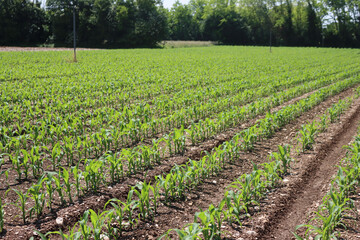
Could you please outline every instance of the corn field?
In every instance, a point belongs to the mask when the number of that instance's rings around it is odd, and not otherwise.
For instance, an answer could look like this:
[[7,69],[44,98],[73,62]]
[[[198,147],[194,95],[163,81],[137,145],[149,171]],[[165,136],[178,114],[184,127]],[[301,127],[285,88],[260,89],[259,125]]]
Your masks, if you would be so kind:
[[[270,203],[269,198],[280,196],[278,190],[294,187],[289,183],[308,168],[304,159],[313,157],[326,146],[334,146],[343,129],[360,123],[355,122],[360,95],[360,50],[350,49],[276,48],[270,53],[262,47],[213,46],[204,48],[105,50],[79,52],[77,63],[69,61],[69,52],[0,52],[0,237],[6,239],[221,239],[240,237],[244,239],[268,239],[266,233],[251,227]],[[326,180],[329,186],[326,196],[319,192],[320,206],[308,212],[310,219],[301,219],[290,231],[292,239],[337,239],[348,223],[343,219],[359,205],[354,197],[359,190],[360,179],[359,160],[360,139],[355,130],[349,143]],[[274,230],[265,224],[264,229]]]

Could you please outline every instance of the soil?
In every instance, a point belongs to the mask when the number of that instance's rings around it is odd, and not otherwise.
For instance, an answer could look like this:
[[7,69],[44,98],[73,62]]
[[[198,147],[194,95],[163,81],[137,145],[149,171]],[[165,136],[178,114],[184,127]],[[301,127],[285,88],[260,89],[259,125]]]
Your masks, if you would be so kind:
[[[328,99],[304,114],[275,134],[271,139],[265,140],[257,144],[255,151],[248,153],[243,153],[240,160],[235,164],[229,166],[217,177],[210,178],[195,191],[189,193],[184,201],[174,202],[169,206],[161,205],[154,222],[140,222],[136,229],[132,231],[125,232],[124,239],[154,239],[164,233],[167,229],[174,228],[181,228],[189,222],[193,221],[194,214],[201,209],[205,209],[212,203],[216,204],[220,202],[224,194],[226,188],[235,178],[252,170],[252,162],[259,164],[268,161],[267,156],[271,151],[276,151],[277,145],[285,143],[291,143],[298,129],[309,120],[315,119],[318,115],[324,113],[327,108],[337,101],[353,94],[353,89],[348,89],[337,95]],[[138,181],[144,181],[143,173],[127,178],[121,183],[105,188],[97,195],[87,196],[80,202],[65,208],[59,208],[56,213],[50,213],[40,220],[25,225],[21,225],[13,223],[6,226],[7,232],[2,236],[6,239],[26,239],[33,235],[33,229],[39,229],[43,232],[57,230],[59,227],[54,220],[58,217],[63,217],[64,221],[63,229],[71,226],[78,220],[80,215],[87,209],[101,210],[108,199],[116,197],[121,200],[125,200],[129,190],[128,186],[133,185]],[[204,150],[210,151],[215,147],[234,136],[237,132],[253,123],[252,121],[238,128],[225,132],[202,144],[189,149],[184,156],[177,156],[169,159],[160,166],[148,171],[147,177],[147,181],[153,180],[155,176],[167,172],[176,164],[182,164],[188,161],[188,158],[199,159],[202,155]],[[299,165],[295,169],[304,169],[304,174],[297,174],[307,178],[306,169],[315,174],[318,170],[311,169],[320,169],[321,161],[325,156],[327,150],[331,149],[335,150],[334,157],[338,157],[335,153],[342,151],[341,146],[334,147],[338,140],[331,136],[341,137],[344,133],[330,134],[335,132],[329,130],[329,134],[323,139],[324,143],[330,141],[331,143],[325,150],[319,151],[324,148],[315,147],[314,151],[318,151],[314,167],[310,167],[299,161]],[[360,121],[360,112],[352,121],[342,120],[341,124],[334,124],[341,129],[353,129],[357,117]],[[272,234],[272,229],[264,227],[262,232],[258,231],[259,236],[265,236],[259,239],[265,239]],[[286,222],[286,212],[279,210],[280,214],[276,215],[279,219],[275,219],[280,228],[282,218]],[[358,99],[355,103],[357,112],[360,110],[360,102]],[[281,106],[282,107],[302,98],[300,97],[289,102]],[[5,214],[14,215],[17,213],[16,209]],[[299,186],[300,191],[306,187],[300,188],[303,185],[294,183],[294,186]],[[352,107],[349,114],[345,114],[345,118],[355,109]],[[324,168],[327,174],[331,172],[328,168]],[[347,139],[347,135],[351,135],[349,130],[346,135],[343,139]],[[281,205],[276,205],[276,209],[281,209]],[[310,184],[311,181],[302,180]],[[297,194],[301,194],[301,191],[295,192]],[[286,189],[281,187],[280,191]],[[286,200],[283,204],[287,204]],[[353,131],[353,136],[356,131]],[[285,218],[280,217],[284,215]]]
[[[278,189],[267,197],[260,206],[261,212],[245,223],[246,227],[243,228],[238,236],[248,239],[295,239],[292,233],[298,225],[306,223],[312,212],[316,210],[321,203],[324,196],[328,192],[331,180],[338,170],[337,165],[339,165],[342,158],[345,157],[346,151],[343,147],[351,142],[357,131],[360,121],[360,102],[358,99],[348,112],[344,115],[339,123],[331,125],[326,133],[320,134],[317,138],[317,143],[314,150],[300,156],[295,156],[298,162],[294,166],[292,174],[286,178],[283,188]],[[348,239],[357,239],[355,238],[345,238]]]
[[[238,163],[229,167],[216,177],[210,178],[193,193],[189,194],[187,199],[184,202],[174,203],[169,207],[164,206],[159,208],[159,214],[161,215],[160,219],[155,218],[155,223],[143,223],[134,231],[124,234],[130,239],[153,239],[160,236],[169,229],[174,228],[182,228],[188,223],[192,223],[195,213],[202,209],[207,209],[210,204],[218,205],[223,198],[227,186],[233,182],[239,176],[252,170],[252,163],[260,164],[268,161],[267,155],[273,151],[277,151],[277,144],[294,144],[293,140],[296,132],[300,127],[308,121],[316,119],[319,114],[321,114],[333,103],[334,99],[329,99],[285,127],[280,131],[276,133],[274,137],[257,144],[255,151],[248,153],[244,153]],[[329,131],[324,141],[328,147],[323,149],[318,157],[319,161],[323,155],[337,143],[337,137],[351,138],[356,131],[350,131],[357,128],[358,120],[360,120],[360,100],[357,100],[349,112],[344,118],[350,118],[347,120],[342,120],[341,125],[337,124],[332,125],[340,129],[348,129],[345,136],[341,133]],[[244,239],[274,239],[270,236],[264,235],[255,236],[257,231],[251,230],[247,231],[241,236],[242,230],[231,228],[228,225],[225,231],[230,239],[241,239],[240,236]],[[333,149],[334,153],[344,152],[340,143],[339,147]],[[291,239],[291,235],[280,235],[276,239]],[[253,227],[259,226],[257,222],[249,225]],[[287,219],[285,217],[284,224],[286,230],[286,223]],[[268,222],[273,223],[276,217]],[[309,174],[311,168],[307,167]],[[306,211],[308,206],[303,206]],[[295,220],[295,227],[298,223]],[[307,157],[307,153],[302,155]],[[303,166],[300,161],[299,166]],[[171,238],[175,238],[174,234]],[[334,167],[334,164],[329,167]],[[341,142],[344,143],[343,138]]]
[[[72,48],[61,48],[43,47],[18,47],[4,46],[0,46],[0,52],[20,51],[69,51],[74,49]],[[96,50],[98,49],[84,48],[75,48],[78,50]]]

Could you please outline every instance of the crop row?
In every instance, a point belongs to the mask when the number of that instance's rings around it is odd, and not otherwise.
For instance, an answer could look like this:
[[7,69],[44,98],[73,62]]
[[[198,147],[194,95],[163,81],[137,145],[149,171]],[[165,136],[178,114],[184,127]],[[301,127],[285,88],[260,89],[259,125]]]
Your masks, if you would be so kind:
[[[216,148],[215,152],[204,157],[199,161],[189,161],[185,166],[175,166],[167,176],[158,176],[154,184],[151,185],[145,182],[133,187],[130,191],[126,203],[119,200],[111,200],[113,207],[117,206],[116,215],[120,211],[123,214],[109,217],[108,214],[114,214],[115,210],[99,214],[96,219],[104,223],[108,220],[121,219],[121,224],[115,228],[120,235],[124,225],[131,228],[134,227],[139,220],[151,220],[155,215],[159,200],[162,199],[165,203],[179,199],[184,199],[186,191],[193,189],[205,179],[213,175],[217,175],[220,170],[225,167],[225,163],[234,161],[238,158],[240,151],[245,150],[242,148],[243,142],[239,135],[231,141],[226,142],[221,146]],[[271,175],[265,175],[269,178],[279,176],[280,172],[284,173],[288,171],[290,159],[288,147],[279,147],[279,153],[273,153],[271,157],[276,159],[276,163],[266,164],[267,174],[274,173]],[[316,100],[321,96],[326,97],[325,93],[313,94],[309,99],[304,101],[311,105],[311,103],[316,104]],[[273,130],[284,125],[274,120],[274,125],[269,127]],[[344,105],[343,102],[351,102],[352,98],[340,102],[337,106],[341,106],[345,109],[350,104]],[[260,180],[261,170],[255,169],[254,175],[256,179]],[[258,132],[259,138],[266,137],[268,132],[263,130]],[[306,111],[302,108],[302,104],[298,104],[294,110],[299,112]],[[92,211],[85,213],[84,218],[78,223],[82,224],[90,213]],[[99,232],[92,228],[86,231],[90,231],[89,236],[93,233]],[[268,119],[262,121],[269,121],[269,119],[277,119],[273,116],[268,116]],[[114,229],[108,229],[108,234],[113,234]],[[267,184],[263,185],[263,190],[267,189]],[[137,197],[137,200],[133,200],[134,193]],[[246,209],[250,206],[240,208],[240,210]],[[237,216],[238,221],[243,216]],[[80,232],[83,236],[88,233]],[[299,115],[294,114],[292,119]],[[281,111],[276,114],[284,114]],[[135,212],[139,214],[137,219]],[[126,222],[123,221],[126,214]],[[228,204],[233,201],[229,199]],[[254,203],[251,200],[248,204]],[[236,211],[233,206],[232,211]],[[234,196],[235,192],[230,193]],[[103,224],[100,230],[105,226]],[[332,92],[329,89],[328,93]],[[259,123],[258,127],[262,126]],[[93,217],[91,221],[96,218]]]
[[[59,143],[55,132],[52,132],[45,128],[41,131],[33,134],[23,135],[11,138],[2,138],[2,153],[15,152],[9,155],[10,160],[19,174],[19,181],[21,177],[20,171],[23,166],[27,170],[29,164],[35,165],[37,171],[34,171],[33,177],[38,178],[43,170],[43,150],[47,151],[50,155],[49,159],[52,165],[53,170],[62,165],[60,161],[64,158],[68,166],[76,165],[74,158],[79,160],[89,158],[93,156],[100,157],[106,152],[113,149],[118,149],[120,143],[130,144],[132,141],[136,141],[149,134],[142,135],[140,130],[149,131],[149,126],[145,124],[139,127],[134,124],[132,129],[114,128],[111,132],[103,130],[102,132],[91,135],[84,139],[80,137],[75,138],[70,135],[66,136],[63,145]],[[150,167],[150,158],[153,157],[154,162],[159,163],[161,158],[164,158],[165,150],[171,155],[185,152],[185,139],[188,134],[193,144],[202,141],[211,136],[233,126],[235,126],[239,123],[250,119],[269,110],[269,109],[310,90],[318,88],[329,83],[330,80],[323,79],[309,84],[300,86],[293,88],[269,98],[262,99],[243,107],[233,107],[230,111],[219,114],[217,119],[201,121],[191,124],[190,128],[184,131],[184,127],[175,130],[164,137],[153,141],[151,148],[145,145],[130,149],[124,149],[116,155],[124,156],[131,155],[130,159],[137,158],[139,154],[143,156],[138,164],[130,160],[127,168],[131,171],[137,167]],[[28,151],[26,151],[29,139],[25,136],[30,136],[35,142],[34,146]],[[162,149],[160,155],[160,149],[159,144],[165,141],[167,148]],[[52,148],[37,146],[40,144],[51,145]],[[175,123],[169,122],[169,128],[173,128]],[[178,125],[184,119],[180,118]],[[151,130],[158,128],[151,126]],[[48,132],[50,136],[46,138]],[[131,142],[127,142],[130,137]],[[25,175],[26,180],[28,175]],[[152,133],[155,134],[156,130]]]
[[[228,186],[229,190],[225,192],[224,197],[220,204],[216,206],[210,205],[207,210],[196,213],[194,218],[194,222],[187,225],[181,229],[169,229],[161,238],[167,238],[172,231],[175,231],[180,239],[220,239],[224,231],[222,227],[224,222],[231,224],[235,222],[241,226],[243,221],[249,216],[249,211],[256,206],[260,206],[260,200],[264,198],[269,191],[277,187],[285,175],[289,173],[293,159],[290,156],[290,146],[286,145],[282,146],[278,145],[278,152],[269,154],[269,159],[274,161],[262,164],[260,169],[255,164],[252,172],[241,176]],[[347,110],[351,104],[354,98],[359,98],[359,92],[353,96],[332,105],[324,114],[320,116],[320,120],[315,120],[307,125],[303,125],[301,130],[296,134],[303,136],[298,138],[298,145],[304,146],[304,138],[315,139],[317,133],[326,131],[329,122],[333,123],[339,120],[341,114]],[[306,225],[309,233],[318,232],[320,229],[314,226]],[[333,216],[327,218],[320,216],[317,220],[321,219],[327,223],[328,220],[336,220]],[[349,182],[342,181],[342,186],[346,189],[348,182],[351,186],[355,186],[355,182]],[[322,231],[327,233],[330,230],[329,225],[324,224]],[[302,148],[303,151],[309,150],[316,141],[312,141],[306,148]],[[335,235],[332,235],[327,238],[323,234],[321,239],[326,239],[330,240]],[[313,127],[315,131],[303,131],[309,127]],[[342,179],[343,173],[338,173],[338,176]],[[323,209],[330,205],[325,203]],[[334,111],[338,112],[334,118]],[[304,239],[309,239],[310,234]],[[360,141],[357,146],[360,147]],[[336,182],[340,182],[337,178]],[[298,235],[298,239],[302,239]],[[326,199],[333,198],[328,197]]]
[[327,240],[339,238],[340,234],[335,228],[346,228],[343,221],[348,211],[354,210],[356,211],[354,203],[350,196],[355,194],[356,190],[360,183],[360,135],[358,134],[351,145],[345,146],[349,153],[343,160],[336,175],[332,181],[331,184],[329,193],[325,195],[321,204],[315,212],[316,216],[309,221],[308,223],[297,226],[295,232],[301,229],[304,233],[304,236],[294,233],[297,240],[310,239],[310,238]]
[[[110,131],[114,127],[129,129],[132,125],[138,125],[139,128],[150,129],[146,125],[156,126],[165,121],[170,121],[174,119],[185,119],[180,123],[175,123],[178,127],[182,124],[188,124],[192,121],[197,121],[213,115],[235,105],[242,104],[253,100],[257,98],[264,97],[284,89],[304,82],[304,79],[294,81],[282,81],[278,85],[263,87],[259,89],[247,90],[230,98],[220,99],[215,102],[210,101],[206,104],[197,103],[188,108],[183,108],[168,115],[170,113],[161,113],[166,117],[156,118],[154,114],[156,111],[147,104],[141,104],[132,109],[127,107],[122,108],[121,112],[115,110],[111,108],[102,109],[101,111],[94,111],[94,108],[90,111],[82,110],[77,112],[59,103],[58,108],[62,110],[62,115],[55,115],[56,109],[36,106],[37,109],[33,110],[31,101],[25,101],[21,109],[26,109],[27,115],[23,116],[14,109],[4,108],[0,111],[1,115],[9,121],[15,121],[15,125],[7,127],[4,125],[1,130],[3,138],[7,137],[32,134],[43,131],[47,128],[53,132],[58,129],[68,132],[61,135],[56,131],[56,139],[61,140],[65,134],[78,135],[82,135],[95,131],[100,132],[104,130]],[[334,80],[338,78],[345,78],[357,73],[356,68],[334,76],[329,79]],[[42,116],[37,121],[35,116]],[[153,135],[160,131],[156,131]],[[186,118],[185,116],[191,116]]]
[[[180,96],[172,96],[162,95],[148,101],[143,101],[135,103],[127,102],[130,98],[124,90],[119,94],[114,94],[105,90],[101,93],[97,92],[95,96],[88,96],[75,91],[58,94],[52,92],[43,96],[38,100],[32,100],[25,97],[14,104],[7,102],[2,107],[2,113],[0,116],[0,121],[6,126],[14,121],[35,121],[34,117],[45,115],[45,118],[52,114],[56,117],[65,115],[69,113],[76,116],[85,112],[89,114],[84,117],[86,119],[91,116],[89,112],[94,114],[114,110],[121,110],[126,106],[131,110],[135,109],[142,105],[150,105],[152,110],[151,112],[154,116],[159,115],[164,116],[172,113],[185,107],[190,107],[196,104],[198,105],[200,101],[205,102],[207,101],[236,95],[244,91],[259,89],[266,87],[273,87],[278,88],[281,83],[274,82],[274,77],[260,80],[256,79],[243,83],[233,80],[226,82],[220,82],[218,86],[213,84],[204,88],[182,91]],[[322,77],[326,77],[344,71],[355,65],[351,64],[342,68],[342,71],[335,69],[330,70],[326,73],[314,71],[311,77],[304,74],[296,75],[295,72],[291,80],[287,79],[288,82],[308,81]],[[69,99],[74,97],[82,97],[79,99]],[[8,90],[6,94],[11,96]],[[316,68],[316,65],[311,68]]]

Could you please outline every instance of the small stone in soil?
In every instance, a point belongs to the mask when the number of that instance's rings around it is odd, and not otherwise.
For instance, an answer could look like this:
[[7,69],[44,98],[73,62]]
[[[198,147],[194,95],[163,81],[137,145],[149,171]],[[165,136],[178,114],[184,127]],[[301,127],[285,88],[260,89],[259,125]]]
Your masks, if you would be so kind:
[[101,240],[109,240],[109,237],[107,235],[103,234],[101,234],[100,237]]
[[58,217],[57,219],[56,217],[56,224],[59,225],[63,225],[64,219],[62,217]]
[[253,231],[250,230],[246,232],[248,235],[256,235],[256,233],[257,232]]

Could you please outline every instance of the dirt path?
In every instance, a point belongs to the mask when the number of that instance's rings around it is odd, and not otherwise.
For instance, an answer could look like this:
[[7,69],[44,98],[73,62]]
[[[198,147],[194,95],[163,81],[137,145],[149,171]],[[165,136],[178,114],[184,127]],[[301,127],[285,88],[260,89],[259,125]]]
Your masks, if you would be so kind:
[[[218,204],[222,199],[227,186],[236,178],[243,174],[252,170],[252,163],[260,164],[268,161],[267,155],[273,151],[277,151],[277,144],[284,143],[290,144],[295,134],[302,124],[312,120],[318,115],[324,113],[329,106],[340,99],[352,94],[352,88],[343,92],[338,96],[328,99],[322,103],[284,127],[281,131],[277,132],[271,139],[267,139],[256,144],[255,151],[248,153],[242,153],[239,161],[223,170],[218,176],[209,178],[193,192],[188,193],[186,201],[172,202],[170,207],[164,206],[159,207],[159,217],[155,219],[154,223],[141,223],[135,231],[124,233],[124,239],[154,239],[158,237],[170,228],[182,228],[188,223],[192,222],[195,214],[201,209],[206,209],[211,204]],[[170,239],[177,239],[174,233]],[[261,239],[268,239],[266,238],[258,238]]]
[[257,239],[294,239],[291,231],[294,231],[296,226],[305,222],[310,209],[315,210],[313,209],[322,198],[327,190],[332,177],[337,171],[336,166],[345,155],[346,151],[343,146],[348,144],[353,138],[356,133],[360,118],[360,101],[356,101],[355,106],[350,117],[342,124],[342,128],[332,137],[330,141],[323,146],[303,172],[296,183],[293,184],[290,191],[287,194],[281,193],[288,198],[283,198],[280,202],[269,215],[269,218],[262,231],[257,237]]
[[[74,49],[72,48],[60,48],[42,47],[18,47],[4,46],[0,46],[0,52],[5,52],[22,51],[69,51]],[[77,48],[77,50],[97,50],[99,49],[83,48]]]
[[[157,216],[154,223],[141,222],[136,230],[124,233],[124,239],[151,239],[143,236],[158,237],[165,230],[169,228],[177,228],[193,220],[193,216],[200,208],[205,209],[212,203],[220,201],[223,196],[224,188],[242,173],[250,171],[252,167],[251,161],[258,164],[267,161],[267,156],[269,152],[276,151],[276,146],[285,140],[290,141],[299,127],[307,121],[322,113],[332,104],[345,97],[352,95],[354,88],[350,88],[324,101],[310,111],[305,113],[281,131],[277,132],[273,138],[255,145],[257,150],[252,153],[243,153],[242,160],[226,169],[222,174],[214,178],[209,179],[193,193],[189,194],[187,200],[183,202],[174,202],[171,207],[159,206],[159,216]],[[96,210],[101,210],[108,199],[115,197],[122,200],[126,199],[129,189],[128,185],[134,185],[134,182],[142,181],[144,177],[142,173],[136,175],[129,177],[124,181],[108,188],[104,189],[98,195],[86,197],[83,201],[62,209],[58,209],[55,215],[46,216],[44,220],[25,226],[12,226],[8,229],[5,239],[12,239],[18,232],[17,239],[24,239],[31,236],[34,228],[40,229],[44,232],[59,229],[55,222],[56,217],[62,217],[64,220],[64,226],[70,226],[76,222],[81,214],[88,208],[92,208]],[[147,176],[147,181],[153,180],[156,175],[169,171],[174,163],[181,164],[185,163],[189,158],[198,159],[202,156],[201,152],[205,150],[209,151],[223,142],[229,139],[239,131],[244,128],[255,123],[256,120],[250,121],[236,129],[232,129],[224,133],[220,134],[216,137],[188,150],[185,156],[178,156],[170,158],[161,165],[149,170]],[[281,105],[280,108],[304,98],[310,94],[310,92]]]

